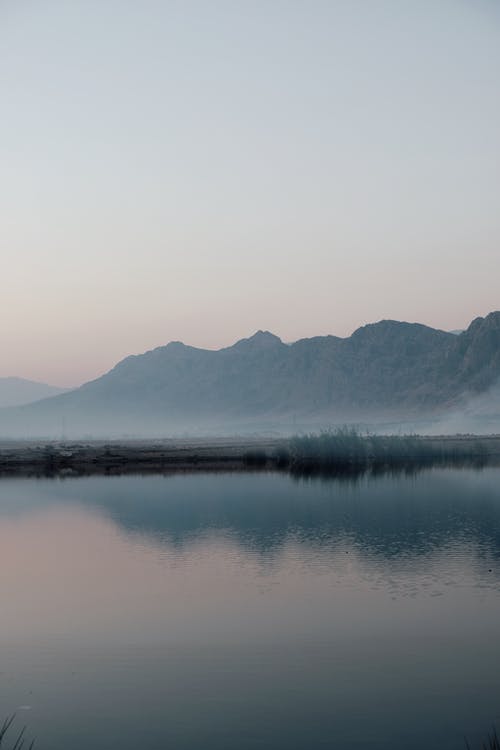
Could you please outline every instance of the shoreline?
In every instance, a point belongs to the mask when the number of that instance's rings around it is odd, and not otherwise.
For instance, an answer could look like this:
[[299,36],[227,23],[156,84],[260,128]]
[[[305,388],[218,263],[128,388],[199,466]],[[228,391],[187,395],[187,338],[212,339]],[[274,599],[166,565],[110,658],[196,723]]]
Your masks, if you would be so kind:
[[[286,438],[206,438],[202,439],[172,438],[160,440],[32,441],[0,441],[0,477],[19,476],[87,476],[98,474],[166,473],[200,471],[231,471],[277,469],[300,473],[319,471],[340,471],[410,467],[419,467],[435,465],[454,465],[483,462],[492,465],[500,463],[500,435],[413,436],[409,437],[355,437],[357,444],[347,452],[337,453],[340,432],[326,439],[336,443],[327,453],[318,451],[317,444],[321,436]],[[383,452],[370,452],[369,447],[372,442],[383,445]],[[307,444],[307,451],[297,452],[297,444]],[[359,444],[363,444],[363,452],[358,452]],[[404,453],[398,449],[404,446]]]
[[259,454],[260,459],[257,463],[266,463],[282,445],[286,445],[287,440],[250,439],[246,440],[230,439],[169,439],[160,440],[60,441],[0,441],[0,478],[8,476],[87,476],[97,474],[162,473],[172,471],[223,470],[239,470],[252,466],[252,456]]

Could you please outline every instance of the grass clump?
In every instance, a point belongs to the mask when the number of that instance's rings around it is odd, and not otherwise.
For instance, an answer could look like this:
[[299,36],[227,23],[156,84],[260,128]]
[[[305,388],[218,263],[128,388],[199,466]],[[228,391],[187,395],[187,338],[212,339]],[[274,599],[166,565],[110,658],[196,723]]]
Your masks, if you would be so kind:
[[325,431],[316,435],[312,434],[292,437],[289,442],[289,446],[292,465],[296,466],[303,463],[316,463],[324,466],[350,462],[366,462],[368,446],[365,439],[358,434],[354,429],[340,428],[334,431]]
[[294,469],[310,468],[369,467],[377,468],[390,466],[435,464],[481,458],[484,452],[484,446],[480,443],[472,444],[467,442],[425,437],[414,435],[362,435],[353,428],[344,427],[319,433],[292,437],[289,442],[290,466]]

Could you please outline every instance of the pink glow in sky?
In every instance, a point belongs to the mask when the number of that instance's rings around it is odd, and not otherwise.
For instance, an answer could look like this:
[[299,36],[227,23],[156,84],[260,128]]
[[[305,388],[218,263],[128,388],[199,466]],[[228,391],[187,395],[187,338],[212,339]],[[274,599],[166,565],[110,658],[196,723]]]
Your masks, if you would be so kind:
[[125,0],[24,3],[8,0],[0,4],[0,72],[3,106],[0,128],[1,259],[0,294],[2,314],[0,375],[16,375],[62,385],[74,385],[101,374],[125,356],[176,340],[214,349],[266,328],[287,340],[327,333],[349,335],[357,326],[384,318],[417,321],[445,329],[462,328],[477,316],[499,308],[500,172],[500,5],[485,0],[402,3],[398,0],[322,2],[171,2]]

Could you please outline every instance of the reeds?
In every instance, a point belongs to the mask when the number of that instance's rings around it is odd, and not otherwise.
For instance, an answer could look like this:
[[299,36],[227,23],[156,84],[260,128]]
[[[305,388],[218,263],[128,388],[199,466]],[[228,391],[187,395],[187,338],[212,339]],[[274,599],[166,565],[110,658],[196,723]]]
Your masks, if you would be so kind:
[[464,442],[462,450],[457,442],[425,438],[413,435],[362,435],[352,428],[341,428],[337,430],[292,437],[289,441],[289,465],[296,469],[311,467],[325,468],[349,465],[354,466],[385,466],[389,465],[439,463],[477,459],[483,455],[483,449],[480,443]]
[[482,750],[500,750],[500,740],[497,733],[496,729],[493,729],[493,733],[488,736],[487,741],[482,744]]
[[[500,741],[495,727],[492,732],[482,744],[480,750],[500,750]],[[15,714],[13,714],[4,720],[3,724],[0,728],[0,748],[7,750],[7,747],[4,743],[5,738],[15,719]],[[10,746],[9,750],[22,750],[25,746],[25,739],[26,725],[20,731],[14,743]],[[33,739],[26,747],[26,750],[33,750],[35,742]],[[473,750],[466,738],[465,743],[466,750]]]
[[[5,720],[0,728],[0,748],[7,748],[5,742],[6,736],[15,719],[15,714],[13,714]],[[26,726],[24,726],[18,734],[13,744],[10,745],[10,750],[21,750],[25,747],[26,737],[25,739]],[[32,740],[29,745],[26,746],[27,750],[33,750],[35,740]]]
[[[494,727],[492,733],[488,737],[486,741],[482,743],[481,750],[500,750],[500,740],[498,736],[497,732]],[[465,740],[466,750],[472,750],[471,746],[467,740]]]

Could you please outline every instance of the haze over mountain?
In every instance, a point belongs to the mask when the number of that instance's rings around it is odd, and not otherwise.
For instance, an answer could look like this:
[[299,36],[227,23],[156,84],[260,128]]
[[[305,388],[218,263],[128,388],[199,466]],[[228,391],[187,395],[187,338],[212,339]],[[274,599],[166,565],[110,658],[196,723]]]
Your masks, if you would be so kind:
[[[350,337],[320,336],[286,344],[270,332],[262,331],[218,351],[199,349],[177,342],[122,360],[111,371],[77,389],[28,406],[0,411],[0,434],[32,436],[133,435],[141,436],[268,429],[279,429],[350,422],[406,422],[450,419],[452,415],[462,414],[474,400],[488,399],[500,378],[500,312],[494,312],[483,318],[477,318],[459,335],[419,324],[385,320],[359,328]],[[492,425],[494,421],[483,404],[482,411]]]
[[0,407],[5,407],[22,405],[62,393],[67,389],[57,387],[18,377],[0,377]]

